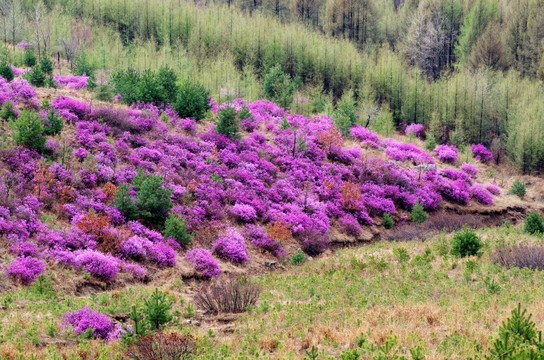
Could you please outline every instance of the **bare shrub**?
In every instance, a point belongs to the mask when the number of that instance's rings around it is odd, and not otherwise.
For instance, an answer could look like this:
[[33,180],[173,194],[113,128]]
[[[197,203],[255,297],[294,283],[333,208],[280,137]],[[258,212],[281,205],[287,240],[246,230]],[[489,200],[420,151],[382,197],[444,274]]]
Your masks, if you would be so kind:
[[179,360],[191,358],[196,348],[194,339],[188,335],[182,335],[175,333],[169,333],[159,332],[154,334],[143,337],[139,339],[128,348],[125,358],[136,360],[146,360],[150,359],[163,360]]
[[105,107],[95,110],[94,114],[94,118],[103,120],[102,121],[110,127],[114,135],[118,135],[126,131],[133,133],[136,133],[140,130],[137,124],[129,119],[128,115],[124,112]]
[[473,215],[445,214],[439,214],[428,218],[426,222],[422,224],[406,224],[397,226],[387,234],[387,239],[393,241],[408,241],[416,239],[424,239],[429,238],[442,231],[452,232],[460,230],[465,225],[470,228],[478,228],[482,226],[481,218]]
[[225,280],[217,280],[200,288],[197,292],[194,298],[196,305],[207,313],[215,314],[220,313],[244,313],[249,305],[255,305],[260,295],[261,289],[256,285],[239,278],[229,278]]
[[535,270],[544,270],[544,246],[534,245],[518,245],[509,247],[503,246],[499,247],[492,255],[492,260],[501,265],[506,267],[529,268]]

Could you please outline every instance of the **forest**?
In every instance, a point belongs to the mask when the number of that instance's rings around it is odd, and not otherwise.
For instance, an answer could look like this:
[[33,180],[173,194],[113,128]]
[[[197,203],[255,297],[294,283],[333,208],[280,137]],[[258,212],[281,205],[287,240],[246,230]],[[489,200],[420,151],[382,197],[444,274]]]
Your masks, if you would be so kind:
[[[340,103],[348,103],[354,110],[360,123],[372,129],[387,129],[413,123],[425,124],[428,135],[438,143],[466,144],[481,143],[491,148],[497,163],[508,160],[524,172],[539,172],[544,165],[544,134],[542,130],[542,81],[544,74],[542,51],[544,32],[544,5],[541,0],[512,2],[489,0],[362,1],[335,0],[191,2],[176,0],[98,0],[26,1],[2,0],[1,33],[5,43],[14,45],[25,39],[36,44],[38,54],[56,54],[72,63],[79,57],[85,57],[89,65],[106,81],[111,71],[133,68],[139,71],[169,66],[181,77],[202,83],[220,101],[240,97],[250,100],[262,97],[261,85],[265,73],[278,64],[295,86],[291,107],[296,111],[308,114],[319,112],[332,114]],[[7,55],[16,62],[22,58],[9,50]]]

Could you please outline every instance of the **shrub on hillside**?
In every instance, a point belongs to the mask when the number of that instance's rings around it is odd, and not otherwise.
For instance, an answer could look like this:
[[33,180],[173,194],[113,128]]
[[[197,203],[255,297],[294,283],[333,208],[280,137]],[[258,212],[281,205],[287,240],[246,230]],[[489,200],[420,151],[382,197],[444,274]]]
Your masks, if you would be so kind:
[[23,63],[28,67],[32,67],[36,65],[37,61],[37,59],[35,55],[33,50],[29,49],[27,49],[24,51],[23,58]]
[[293,265],[298,265],[304,263],[306,260],[306,256],[302,250],[300,249],[298,249],[292,254],[290,262]]
[[45,271],[45,264],[43,260],[38,259],[31,257],[25,256],[21,256],[12,260],[10,264],[6,267],[6,273],[13,278],[24,283],[30,283],[35,281],[37,277]]
[[62,318],[61,325],[65,329],[71,326],[72,331],[77,335],[89,332],[94,337],[104,339],[110,339],[112,340],[118,336],[118,329],[113,321],[105,314],[100,313],[87,306],[72,312],[65,313]]
[[230,212],[232,215],[236,216],[236,217],[238,221],[247,223],[255,221],[257,217],[257,214],[255,208],[250,205],[238,203],[235,204],[235,205],[231,207]]
[[544,226],[543,219],[539,212],[535,210],[530,213],[525,220],[524,224],[524,228],[525,232],[532,234],[544,234]]
[[440,160],[447,163],[453,163],[457,162],[457,147],[454,145],[439,145],[435,147],[434,151],[436,155],[439,159]]
[[39,87],[43,87],[46,83],[46,76],[43,72],[39,66],[34,66],[29,72],[25,73],[24,78],[28,80],[28,81],[32,86]]
[[291,104],[293,102],[295,90],[295,85],[291,80],[289,76],[284,73],[280,65],[273,66],[264,77],[262,87],[263,93],[265,98],[272,101],[282,108],[288,108]]
[[207,313],[215,314],[220,313],[244,313],[250,305],[254,307],[259,298],[261,290],[257,285],[238,278],[230,278],[225,280],[217,281],[205,285],[198,290],[194,298],[196,305],[201,309]]
[[352,126],[356,123],[357,119],[355,112],[355,106],[352,94],[348,93],[349,94],[344,95],[338,104],[336,110],[333,114],[333,120],[338,129],[339,129],[343,135],[348,135]]
[[210,108],[209,97],[209,93],[203,85],[192,82],[188,80],[183,81],[178,90],[175,103],[173,105],[180,117],[185,118],[194,118],[198,120],[202,119]]
[[418,200],[414,205],[411,211],[410,216],[412,222],[420,224],[426,221],[428,217],[428,215],[424,210],[422,203]]
[[239,121],[236,115],[236,111],[232,106],[227,106],[219,111],[218,114],[217,126],[216,129],[217,133],[225,135],[231,139],[239,138]]
[[175,333],[169,333],[159,332],[154,334],[148,335],[137,339],[128,349],[126,353],[127,358],[133,360],[154,359],[175,360],[190,359],[192,356],[196,349],[195,340],[189,335],[182,335]]
[[480,144],[472,144],[471,147],[474,157],[475,158],[480,160],[481,162],[486,163],[492,160],[493,159],[493,155],[492,154],[484,145]]
[[477,176],[478,172],[478,170],[475,165],[474,165],[470,163],[462,162],[464,163],[460,166],[460,170],[464,172],[470,176],[471,178],[475,178]]
[[39,65],[41,70],[44,74],[51,75],[53,72],[53,64],[50,58],[46,55],[41,58]]
[[34,149],[40,152],[45,149],[46,136],[43,136],[44,130],[43,121],[37,112],[30,111],[21,111],[21,112],[15,124],[17,131],[14,135],[15,144],[24,146],[28,148]]
[[186,219],[182,219],[181,215],[170,214],[167,219],[165,223],[163,235],[166,237],[170,237],[174,238],[179,245],[183,248],[187,248],[191,242],[192,236],[188,231]]
[[143,313],[146,315],[145,319],[148,324],[150,329],[155,330],[159,330],[161,326],[166,324],[171,321],[173,317],[170,312],[172,307],[173,302],[169,299],[165,293],[156,288],[149,298],[144,301]]
[[273,239],[261,226],[257,225],[247,225],[244,229],[244,233],[253,244],[263,251],[267,251],[273,254],[278,257],[283,257],[285,254],[284,250],[279,241]]
[[219,267],[218,263],[213,257],[211,252],[207,250],[199,248],[195,248],[186,252],[185,259],[191,262],[197,271],[201,271],[204,276],[210,277],[214,277],[218,276],[221,271]]
[[246,248],[246,244],[244,239],[242,235],[233,227],[228,227],[222,236],[217,239],[213,245],[212,251],[224,259],[232,261],[238,263],[243,263],[249,259]]
[[50,135],[54,135],[58,134],[62,131],[64,127],[64,123],[62,118],[57,113],[54,108],[51,108],[47,114],[45,116],[45,126],[44,130],[46,134]]
[[105,83],[101,83],[100,85],[99,83],[95,89],[95,95],[94,93],[95,99],[96,99],[100,101],[109,102],[113,101],[113,92],[110,85]]
[[12,67],[6,62],[2,62],[0,65],[0,76],[7,80],[9,82],[11,82],[14,78],[14,73]]
[[517,178],[514,182],[510,191],[510,195],[511,194],[517,195],[520,199],[523,199],[526,194],[526,186],[525,182]]
[[502,246],[496,249],[492,256],[493,261],[501,265],[506,267],[529,268],[535,270],[544,270],[544,246],[538,245],[519,245],[515,246]]
[[390,229],[394,226],[394,222],[390,214],[391,213],[385,212],[383,216],[383,225],[386,229]]
[[89,249],[79,251],[75,258],[76,265],[79,267],[83,267],[89,274],[105,281],[111,281],[116,277],[119,271],[119,260],[111,255]]
[[15,120],[17,117],[18,113],[12,101],[8,99],[3,103],[1,108],[0,111],[0,117],[8,121]]
[[454,235],[451,253],[456,256],[462,257],[471,256],[477,255],[483,245],[480,239],[476,234],[475,230],[469,228],[465,226],[459,232]]

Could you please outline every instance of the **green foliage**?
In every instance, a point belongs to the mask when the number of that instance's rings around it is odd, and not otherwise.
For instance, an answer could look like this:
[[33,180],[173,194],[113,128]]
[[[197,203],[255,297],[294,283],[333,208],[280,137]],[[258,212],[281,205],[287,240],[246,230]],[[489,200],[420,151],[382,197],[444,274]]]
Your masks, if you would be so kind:
[[525,220],[524,224],[524,228],[525,232],[532,234],[544,234],[544,226],[543,219],[539,212],[536,210],[530,213]]
[[287,109],[293,101],[296,88],[289,76],[284,73],[280,65],[275,65],[268,71],[263,80],[262,89],[264,97],[274,102],[279,106]]
[[12,69],[10,65],[6,62],[2,62],[0,65],[0,76],[7,80],[9,82],[13,80],[14,78],[14,74]]
[[62,131],[64,127],[64,123],[62,118],[58,115],[54,108],[51,108],[47,115],[46,116],[46,125],[44,130],[47,135],[54,135],[58,134]]
[[225,135],[231,139],[239,138],[239,121],[237,117],[236,111],[232,106],[227,106],[219,111],[218,116],[216,131],[220,134]]
[[48,56],[44,55],[40,61],[39,65],[41,70],[44,74],[51,75],[53,72],[53,64],[51,60]]
[[44,151],[46,139],[43,135],[44,131],[43,121],[38,113],[32,111],[22,110],[15,124],[17,132],[14,135],[15,144],[34,149],[39,152]]
[[171,321],[173,317],[170,313],[172,306],[172,301],[168,299],[165,293],[157,289],[156,289],[149,298],[145,300],[144,305],[143,312],[146,316],[146,320],[151,330],[159,330],[162,325],[166,324]]
[[27,49],[24,53],[23,58],[23,62],[26,67],[33,67],[35,66],[37,62],[37,58],[36,57],[33,50],[29,49]]
[[190,243],[193,235],[188,232],[186,219],[182,219],[180,215],[170,214],[165,223],[165,227],[163,234],[166,237],[174,237],[181,247],[187,249]]
[[389,212],[385,212],[383,215],[383,219],[382,223],[383,225],[386,229],[390,229],[393,228],[394,224],[394,222]]
[[426,221],[428,217],[428,215],[424,210],[422,203],[418,200],[414,205],[412,209],[410,214],[411,220],[412,222],[420,224]]
[[177,84],[178,78],[175,71],[166,66],[162,66],[158,71],[156,75],[157,81],[159,85],[162,96],[162,103],[174,103],[176,100],[176,95],[178,92],[178,86]]
[[357,119],[355,112],[355,106],[353,98],[350,92],[349,94],[344,95],[341,100],[338,104],[337,108],[333,115],[334,122],[337,127],[341,131],[343,135],[348,135],[352,126],[356,123]]
[[163,178],[159,175],[145,174],[141,171],[139,171],[137,176],[133,180],[137,194],[136,206],[138,207],[138,215],[146,225],[150,225],[155,227],[162,228],[172,207],[171,198],[172,188],[165,189],[163,182]]
[[182,118],[194,118],[198,120],[202,119],[210,108],[209,99],[209,92],[203,85],[186,80],[181,83],[178,91],[174,108]]
[[3,103],[1,108],[0,111],[0,117],[8,121],[11,121],[16,119],[16,110],[14,105],[12,101],[8,99]]
[[393,252],[396,256],[399,263],[403,263],[407,262],[410,258],[410,256],[407,250],[403,248],[395,248],[393,251]]
[[318,356],[319,356],[318,349],[316,346],[312,346],[310,350],[306,350],[304,360],[317,360]]
[[294,252],[292,256],[290,261],[292,265],[298,265],[304,263],[306,260],[306,256],[302,250],[300,249],[298,249],[298,250]]
[[31,71],[28,72],[24,75],[31,85],[38,87],[43,87],[46,83],[46,77],[45,75],[39,66],[34,66]]
[[89,60],[85,52],[84,52],[75,59],[74,63],[74,67],[73,71],[74,75],[80,76],[85,75],[89,77],[87,85],[87,88],[92,89],[96,86],[95,76],[94,71],[95,73],[95,67]]
[[138,208],[135,200],[130,193],[131,186],[128,184],[121,184],[116,191],[114,203],[116,207],[121,211],[128,220],[132,220],[137,219],[138,215]]
[[146,334],[147,326],[145,325],[147,325],[143,318],[141,310],[137,309],[136,306],[132,305],[131,310],[128,314],[129,318],[132,322],[132,331],[131,333],[137,336],[141,336]]
[[516,179],[513,184],[511,189],[510,190],[510,194],[516,195],[521,199],[523,199],[526,194],[526,186],[525,182],[519,179]]
[[287,117],[283,116],[282,119],[282,123],[281,121],[280,128],[281,130],[285,130],[291,128],[291,126],[287,120]]
[[141,99],[140,88],[139,84],[140,78],[140,74],[133,68],[128,68],[125,70],[120,70],[115,72],[111,75],[110,80],[114,87],[117,93],[121,94],[121,101],[128,105],[132,104]]
[[474,230],[464,226],[459,232],[454,235],[453,240],[451,252],[454,256],[462,257],[478,255],[479,252],[483,245],[480,239]]
[[433,134],[431,134],[427,136],[425,143],[425,148],[428,150],[434,150],[434,149],[437,145],[435,137]]
[[528,314],[526,309],[521,310],[521,303],[512,311],[511,315],[501,326],[498,331],[498,337],[491,342],[490,351],[491,356],[486,357],[489,359],[509,360],[536,359],[544,359],[544,344],[541,331],[537,330],[535,322],[531,319],[533,314]]
[[101,83],[103,84],[99,84],[96,86],[94,95],[96,100],[107,102],[111,102],[113,99],[113,93],[110,85],[109,84]]

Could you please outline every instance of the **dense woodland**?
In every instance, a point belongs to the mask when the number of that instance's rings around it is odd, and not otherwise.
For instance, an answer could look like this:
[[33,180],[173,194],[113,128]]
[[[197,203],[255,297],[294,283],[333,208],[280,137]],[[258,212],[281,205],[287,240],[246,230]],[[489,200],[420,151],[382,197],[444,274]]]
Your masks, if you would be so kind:
[[[44,54],[62,57],[72,63],[82,55],[105,81],[111,71],[132,67],[140,71],[168,66],[181,76],[202,83],[220,101],[238,97],[253,99],[264,97],[260,87],[264,76],[278,63],[296,86],[291,109],[303,113],[325,112],[332,114],[338,104],[347,103],[355,109],[360,123],[380,132],[402,124],[421,123],[427,127],[427,134],[438,143],[466,144],[481,143],[491,148],[498,163],[507,158],[524,172],[539,172],[544,167],[543,94],[544,64],[542,57],[544,33],[544,1],[446,0],[403,1],[347,0],[229,0],[213,2],[187,2],[179,0],[39,0],[2,0],[0,8],[0,34],[6,44],[16,44],[23,40],[31,43],[40,57]],[[21,61],[16,51],[7,51],[13,62]]]

